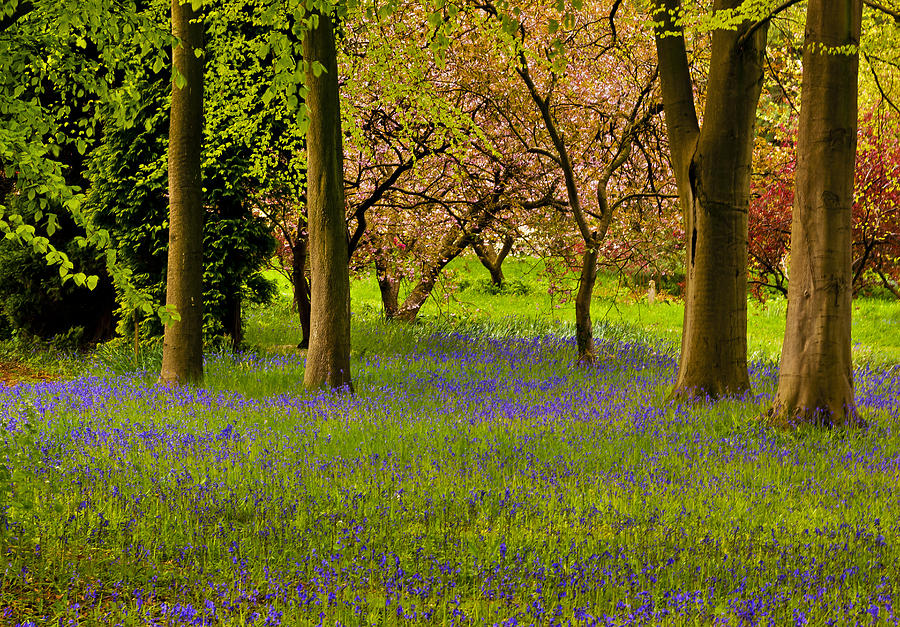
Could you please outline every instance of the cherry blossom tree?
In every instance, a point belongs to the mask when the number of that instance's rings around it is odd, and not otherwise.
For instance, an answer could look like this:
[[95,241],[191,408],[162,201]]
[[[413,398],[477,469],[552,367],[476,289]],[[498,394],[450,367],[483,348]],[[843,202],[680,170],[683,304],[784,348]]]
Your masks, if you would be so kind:
[[654,95],[657,75],[654,59],[635,44],[644,36],[635,15],[617,15],[618,3],[593,5],[560,17],[556,7],[537,4],[519,12],[512,29],[504,21],[504,16],[491,4],[482,5],[482,10],[494,23],[495,47],[519,85],[536,117],[530,135],[524,127],[513,128],[510,133],[520,140],[520,150],[536,156],[542,170],[553,172],[563,200],[555,203],[567,212],[580,239],[581,260],[577,293],[575,297],[576,331],[579,364],[591,364],[595,358],[590,310],[600,251],[617,207],[659,194],[652,184],[654,161],[640,158],[643,151],[634,151],[635,145],[647,146],[646,136],[656,134],[655,117],[662,109]]

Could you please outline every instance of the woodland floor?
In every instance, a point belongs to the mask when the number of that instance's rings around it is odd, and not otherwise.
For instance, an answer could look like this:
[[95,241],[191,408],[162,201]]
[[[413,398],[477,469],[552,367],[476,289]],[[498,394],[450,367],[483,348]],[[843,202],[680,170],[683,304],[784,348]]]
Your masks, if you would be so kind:
[[22,382],[47,381],[56,378],[51,373],[41,370],[37,370],[23,363],[4,359],[0,361],[0,384],[9,387]]

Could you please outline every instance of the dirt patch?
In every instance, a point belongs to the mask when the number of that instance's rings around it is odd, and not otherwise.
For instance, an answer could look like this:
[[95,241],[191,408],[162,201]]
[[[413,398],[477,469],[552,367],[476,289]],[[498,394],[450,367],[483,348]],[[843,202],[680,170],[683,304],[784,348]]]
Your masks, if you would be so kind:
[[27,365],[18,362],[5,360],[0,360],[0,384],[9,387],[24,382],[47,381],[55,378],[53,375],[45,371],[35,369]]

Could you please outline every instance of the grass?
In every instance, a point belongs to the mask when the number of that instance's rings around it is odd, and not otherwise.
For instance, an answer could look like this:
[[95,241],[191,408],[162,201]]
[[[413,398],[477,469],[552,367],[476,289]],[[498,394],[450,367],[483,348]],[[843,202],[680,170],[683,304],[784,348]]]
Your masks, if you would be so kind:
[[[485,294],[490,275],[472,255],[454,259],[431,298],[424,305],[421,314],[422,320],[452,326],[468,321],[484,325],[516,328],[521,333],[540,333],[552,327],[561,333],[574,333],[574,304],[548,295],[549,282],[542,262],[536,259],[510,258],[504,264],[506,279],[525,293]],[[601,326],[627,327],[637,336],[651,338],[654,343],[665,345],[669,352],[678,353],[684,311],[683,302],[673,297],[649,307],[644,289],[629,288],[618,275],[600,274],[591,311],[593,321]],[[900,363],[900,305],[896,301],[862,298],[854,302],[852,329],[854,362],[858,364],[888,365]],[[772,296],[765,304],[751,299],[748,303],[748,352],[751,359],[777,361],[785,329],[786,299]],[[357,315],[375,317],[382,311],[379,291],[374,275],[370,273],[356,278],[352,285],[352,308]],[[286,335],[281,335],[284,323],[273,315],[262,321],[263,329],[253,329],[252,341],[264,345],[278,344],[286,337],[300,337],[299,323]],[[289,286],[280,277],[282,295],[286,298],[290,296]],[[577,276],[569,275],[568,289],[574,290]],[[409,287],[405,284],[400,296],[404,297]]]
[[900,512],[896,505],[900,457],[900,369],[891,364],[897,305],[861,301],[866,320],[854,328],[857,356],[866,356],[856,373],[857,397],[869,430],[786,433],[761,429],[758,420],[773,395],[779,324],[778,302],[755,310],[753,393],[744,398],[688,407],[665,400],[674,375],[678,304],[648,306],[620,294],[597,327],[601,362],[589,370],[574,369],[569,308],[543,310],[541,294],[487,296],[468,288],[412,326],[382,323],[365,307],[367,283],[354,285],[354,397],[302,392],[303,355],[263,347],[295,343],[300,330],[285,304],[252,312],[248,336],[259,348],[237,356],[222,352],[208,354],[206,387],[166,389],[153,385],[156,361],[149,353],[137,365],[126,351],[108,347],[94,356],[77,379],[21,385],[2,391],[0,476],[5,522],[0,528],[0,623],[14,625],[361,625],[894,624],[900,577]]

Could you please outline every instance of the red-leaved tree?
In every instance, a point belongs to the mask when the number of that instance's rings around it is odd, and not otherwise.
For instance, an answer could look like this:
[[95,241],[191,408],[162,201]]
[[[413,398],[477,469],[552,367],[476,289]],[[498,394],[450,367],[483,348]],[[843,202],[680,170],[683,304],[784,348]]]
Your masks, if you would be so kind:
[[[900,299],[900,171],[900,119],[883,113],[869,112],[859,122],[853,213],[853,294],[878,284]],[[781,130],[787,136],[777,145],[770,146],[763,156],[762,174],[754,180],[749,220],[750,285],[753,296],[763,299],[767,293],[776,292],[786,295],[789,276],[791,215],[793,200],[793,179],[796,162],[794,156],[796,128]]]

